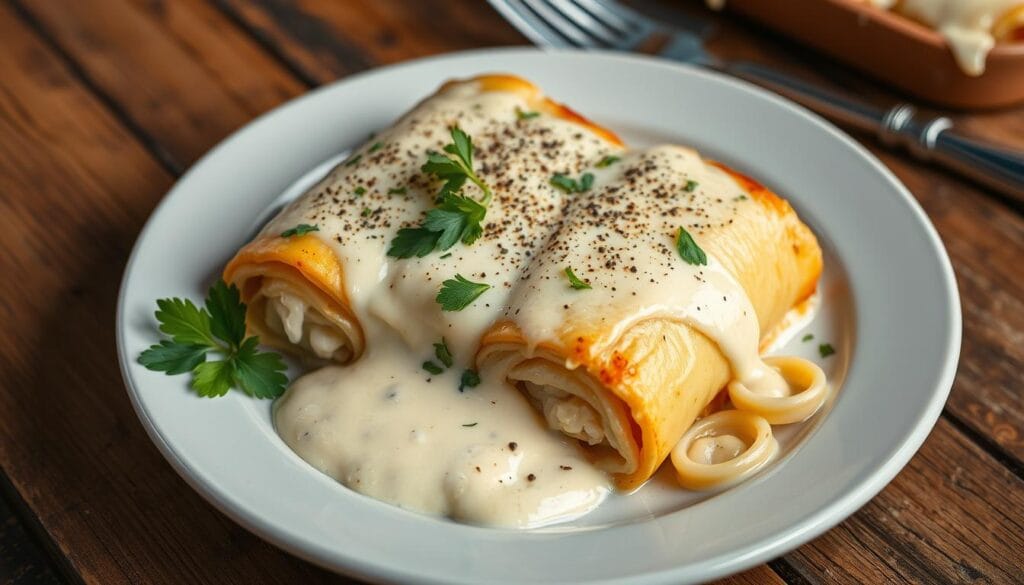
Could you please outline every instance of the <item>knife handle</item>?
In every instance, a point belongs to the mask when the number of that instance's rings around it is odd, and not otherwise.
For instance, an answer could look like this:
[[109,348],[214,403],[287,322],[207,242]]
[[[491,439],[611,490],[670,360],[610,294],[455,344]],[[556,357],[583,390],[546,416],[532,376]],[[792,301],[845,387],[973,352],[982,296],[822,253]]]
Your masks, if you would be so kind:
[[964,136],[953,129],[953,122],[944,116],[922,122],[917,120],[914,107],[906,103],[884,110],[767,67],[752,62],[726,62],[716,64],[716,68],[728,73],[774,90],[840,124],[871,132],[879,136],[884,144],[891,146],[903,146],[920,159],[933,161],[1020,200],[1024,200],[1024,152],[1003,148]]

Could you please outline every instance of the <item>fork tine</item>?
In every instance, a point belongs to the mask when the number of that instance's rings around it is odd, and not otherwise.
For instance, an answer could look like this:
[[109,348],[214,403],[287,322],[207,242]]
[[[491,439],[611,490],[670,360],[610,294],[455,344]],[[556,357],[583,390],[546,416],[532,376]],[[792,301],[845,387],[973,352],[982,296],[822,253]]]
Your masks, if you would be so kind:
[[607,28],[619,31],[619,39],[615,42],[616,48],[630,50],[640,44],[651,35],[663,28],[652,20],[645,17],[613,2],[605,2],[601,0],[562,0],[566,3],[572,3],[592,18],[604,24]]
[[535,13],[530,7],[524,5],[523,0],[489,0],[491,5],[518,30],[532,42],[537,45],[542,46],[561,48],[580,48],[578,44],[572,42]]
[[555,10],[561,13],[563,17],[580,29],[605,45],[618,46],[623,40],[624,32],[605,23],[571,0],[548,0],[548,4]]
[[582,48],[592,48],[604,45],[601,41],[587,34],[586,30],[576,24],[552,4],[544,0],[521,0],[522,4],[530,9],[552,29],[556,31],[575,45]]
[[671,11],[671,17],[664,21],[644,15],[615,0],[572,0],[577,3],[587,5],[600,19],[609,19],[615,26],[626,27],[635,27],[649,31],[662,29],[664,24],[668,24],[672,27],[680,28],[686,31],[697,35],[702,38],[707,38],[715,29],[715,24],[708,20],[685,11],[675,10]]

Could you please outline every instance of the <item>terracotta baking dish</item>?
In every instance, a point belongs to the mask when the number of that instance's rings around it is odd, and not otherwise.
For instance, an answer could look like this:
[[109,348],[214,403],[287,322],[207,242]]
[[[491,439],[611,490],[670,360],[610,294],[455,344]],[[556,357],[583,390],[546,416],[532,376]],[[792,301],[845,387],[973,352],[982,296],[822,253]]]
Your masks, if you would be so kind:
[[978,77],[968,76],[960,70],[944,40],[936,31],[903,16],[850,0],[726,0],[727,9],[754,20],[890,83],[917,97],[941,105],[962,108],[983,108],[1003,106],[1024,100],[1024,42],[997,45],[988,57],[985,73]]

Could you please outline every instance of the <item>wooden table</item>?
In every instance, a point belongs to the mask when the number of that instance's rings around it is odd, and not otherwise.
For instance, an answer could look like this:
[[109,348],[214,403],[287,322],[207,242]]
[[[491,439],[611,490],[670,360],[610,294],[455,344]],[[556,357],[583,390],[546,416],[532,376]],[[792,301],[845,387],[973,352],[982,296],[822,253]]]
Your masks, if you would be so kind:
[[[126,257],[145,219],[178,176],[213,145],[259,114],[318,85],[383,64],[449,51],[526,42],[483,3],[385,0],[332,1],[238,0],[0,0],[0,312],[4,326],[0,351],[0,461],[5,504],[0,506],[0,575],[6,583],[338,583],[338,578],[265,544],[214,510],[176,475],[151,444],[131,409],[116,364],[113,324],[117,290]],[[963,356],[952,394],[933,433],[910,464],[877,498],[831,532],[785,556],[727,581],[735,583],[899,582],[1024,582],[1024,275],[1024,206],[901,155],[885,152],[867,137],[859,137],[905,182],[934,221],[952,257],[964,303]],[[748,25],[725,19],[716,46],[720,53],[763,60],[875,100],[896,99],[876,84]],[[986,137],[1024,148],[1024,108],[957,117],[960,124]],[[671,12],[681,3],[668,2],[653,9]]]

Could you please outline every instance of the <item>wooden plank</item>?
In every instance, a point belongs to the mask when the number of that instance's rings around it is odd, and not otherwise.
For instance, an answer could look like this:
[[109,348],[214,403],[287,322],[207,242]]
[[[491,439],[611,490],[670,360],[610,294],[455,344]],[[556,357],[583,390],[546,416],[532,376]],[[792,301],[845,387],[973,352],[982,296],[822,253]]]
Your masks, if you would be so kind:
[[57,585],[61,582],[52,568],[53,562],[44,551],[29,535],[25,528],[16,516],[5,498],[0,498],[0,583],[7,585]]
[[812,583],[893,583],[897,582],[942,583],[964,582],[997,583],[1021,582],[1024,563],[1024,481],[1007,470],[942,419],[921,450],[904,471],[877,497],[842,525],[785,558]]
[[782,585],[787,582],[765,564],[760,566],[715,582],[715,585]]
[[218,0],[220,5],[246,25],[309,81],[323,83],[372,66],[445,52],[486,47],[525,44],[525,38],[508,26],[494,10],[484,2],[464,2],[385,0],[351,0],[347,2],[320,2],[313,0],[286,2],[279,0]]
[[61,3],[38,0],[24,0],[23,8],[81,68],[92,84],[121,107],[131,121],[151,135],[160,137],[160,145],[180,169],[189,166],[197,157],[254,116],[301,92],[304,88],[223,14],[198,0],[172,2],[83,1]]
[[5,5],[0,5],[0,71],[0,215],[0,270],[9,277],[0,280],[0,314],[5,324],[0,345],[0,465],[68,562],[86,583],[320,583],[334,580],[325,573],[274,549],[218,514],[177,477],[149,441],[129,404],[116,364],[112,322],[118,285],[127,253],[145,217],[173,179],[35,37]]

